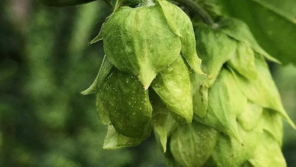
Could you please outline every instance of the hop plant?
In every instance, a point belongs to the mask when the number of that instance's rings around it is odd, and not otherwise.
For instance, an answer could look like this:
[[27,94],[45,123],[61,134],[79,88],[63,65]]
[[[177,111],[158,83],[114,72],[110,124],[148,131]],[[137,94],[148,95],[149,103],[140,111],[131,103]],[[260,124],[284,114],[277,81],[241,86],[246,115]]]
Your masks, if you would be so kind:
[[[102,38],[106,55],[96,79],[89,89],[83,92],[83,94],[97,93],[97,104],[100,120],[109,126],[108,133],[105,141],[104,148],[113,149],[137,145],[149,136],[153,128],[163,128],[161,124],[165,118],[158,118],[159,112],[164,112],[158,107],[167,107],[170,114],[164,113],[171,116],[173,120],[181,124],[186,124],[191,123],[193,116],[192,91],[192,85],[190,79],[190,73],[193,72],[203,74],[200,68],[201,61],[198,57],[196,51],[196,45],[194,33],[191,21],[185,13],[178,7],[166,1],[160,0],[153,3],[150,1],[146,3],[141,2],[140,6],[133,8],[126,6],[121,7],[112,14],[104,24],[101,31],[95,40]],[[165,145],[165,137],[162,137],[163,144]],[[157,103],[161,100],[161,104]]]
[[[113,13],[107,18],[98,35],[91,43],[103,40],[105,55],[97,77],[93,83],[83,94],[95,94],[99,117],[102,123],[108,125],[108,131],[104,143],[104,149],[117,149],[136,146],[146,139],[154,130],[157,141],[165,154],[167,165],[173,167],[286,167],[285,161],[281,151],[282,139],[282,117],[295,129],[295,125],[290,119],[282,106],[278,92],[270,74],[266,60],[279,63],[259,46],[246,25],[240,21],[222,17],[223,13],[216,1],[208,0],[173,0],[179,4],[186,5],[190,13],[195,12],[206,25],[201,23],[195,19],[193,13],[194,26],[188,16],[177,6],[165,0],[103,0],[115,8]],[[60,1],[38,0],[50,6],[66,6],[86,3],[95,0],[74,0]],[[201,58],[203,62],[201,67]]]
[[[97,93],[98,114],[101,122],[108,125],[108,131],[104,144],[104,149],[116,149],[138,145],[150,135],[153,129],[165,155],[168,166],[201,167],[268,167],[272,166],[285,167],[285,161],[281,152],[282,136],[282,116],[294,127],[293,123],[286,114],[281,103],[280,98],[266,64],[266,59],[275,62],[279,62],[269,55],[258,45],[246,26],[242,22],[232,19],[222,19],[214,28],[200,23],[195,24],[195,36],[190,18],[176,6],[164,0],[159,0],[154,3],[142,1],[136,8],[123,6],[114,11],[104,24],[99,34],[92,42],[103,39],[104,49],[106,54],[96,79],[92,85],[83,94]],[[200,67],[201,61],[198,57],[197,52],[203,60],[202,71]],[[208,75],[203,75],[203,70]]]
[[193,101],[195,115],[192,124],[184,126],[180,126],[170,135],[168,144],[169,150],[166,155],[169,166],[204,167],[268,167],[273,166],[282,167],[286,166],[284,158],[281,151],[282,139],[282,124],[281,117],[285,119],[295,128],[294,124],[286,114],[281,103],[279,95],[271,76],[267,65],[266,60],[277,61],[266,53],[256,42],[246,26],[242,22],[232,19],[221,19],[223,20],[219,23],[220,27],[214,29],[204,25],[200,24],[195,25],[198,52],[203,61],[202,69],[209,75],[206,77],[195,75],[193,83],[194,92]]

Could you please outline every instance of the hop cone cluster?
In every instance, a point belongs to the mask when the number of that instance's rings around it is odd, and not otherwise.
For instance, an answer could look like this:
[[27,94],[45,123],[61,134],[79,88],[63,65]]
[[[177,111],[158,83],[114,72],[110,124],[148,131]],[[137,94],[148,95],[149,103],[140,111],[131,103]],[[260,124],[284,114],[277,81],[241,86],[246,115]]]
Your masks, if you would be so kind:
[[203,25],[195,25],[195,29],[197,42],[197,51],[203,62],[202,69],[209,75],[203,78],[199,75],[194,76],[194,91],[193,102],[195,115],[192,124],[184,126],[180,126],[170,135],[168,144],[169,150],[166,154],[168,166],[207,167],[286,167],[285,160],[281,152],[282,138],[282,123],[281,118],[286,119],[295,129],[295,126],[286,114],[281,103],[279,95],[271,76],[265,59],[276,61],[260,48],[245,25],[237,20],[229,19],[224,19],[219,23],[220,27],[213,29]]
[[[201,167],[285,167],[285,161],[281,152],[282,136],[282,116],[294,127],[293,123],[286,114],[281,103],[280,98],[267,66],[266,60],[277,61],[260,48],[246,26],[237,20],[229,19],[222,19],[218,27],[211,28],[202,24],[195,24],[195,33],[191,22],[187,15],[178,7],[164,0],[158,0],[153,3],[143,3],[135,8],[124,6],[113,12],[104,24],[100,33],[93,42],[103,38],[104,49],[106,54],[94,83],[83,94],[96,94],[98,113],[101,122],[108,125],[108,131],[104,145],[104,149],[116,149],[138,145],[149,136],[153,129],[159,143],[164,151],[168,166]],[[201,61],[197,55],[197,52],[203,61],[201,71]],[[203,71],[208,75],[203,75]]]
[[[185,13],[175,5],[163,0],[159,0],[152,4],[151,3],[134,8],[123,6],[113,13],[104,24],[98,38],[102,38],[106,55],[105,56],[96,79],[89,89],[82,93],[87,94],[96,93],[98,113],[101,121],[109,126],[107,136],[104,144],[104,148],[109,149],[115,149],[137,145],[150,136],[151,132],[154,128],[161,131],[165,127],[161,124],[167,119],[168,114],[172,120],[181,124],[187,124],[192,122],[193,117],[192,90],[192,86],[190,78],[190,73],[196,73],[203,74],[200,68],[201,60],[197,57],[194,32],[191,21]],[[161,141],[166,142],[166,138],[163,137]]]

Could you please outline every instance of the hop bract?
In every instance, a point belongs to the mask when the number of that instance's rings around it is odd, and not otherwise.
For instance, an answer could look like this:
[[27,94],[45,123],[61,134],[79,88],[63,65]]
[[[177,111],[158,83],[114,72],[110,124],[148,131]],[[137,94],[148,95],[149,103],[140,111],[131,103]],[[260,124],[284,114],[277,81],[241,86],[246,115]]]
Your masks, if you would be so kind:
[[198,75],[195,76],[193,106],[194,104],[194,119],[191,125],[178,126],[169,137],[170,141],[167,146],[170,151],[166,153],[169,166],[202,167],[268,167],[272,166],[285,167],[286,163],[281,151],[282,137],[282,123],[281,118],[286,119],[295,129],[295,126],[285,112],[281,103],[279,95],[271,76],[265,59],[276,61],[265,52],[260,47],[253,38],[247,27],[242,22],[231,19],[223,19],[220,23],[220,27],[215,29],[199,24],[196,25],[197,50],[203,61],[203,69],[208,75],[207,77]]
[[[163,0],[159,0],[154,3],[144,4],[135,8],[124,6],[120,8],[111,15],[103,25],[100,35],[103,39],[104,49],[106,54],[97,77],[95,81],[90,88],[83,92],[85,94],[96,93],[98,113],[102,122],[109,125],[108,133],[105,142],[104,148],[113,149],[137,145],[142,141],[149,136],[153,127],[161,131],[163,119],[156,118],[164,111],[164,120],[169,115],[172,120],[182,124],[191,123],[193,116],[192,91],[192,85],[190,79],[190,72],[196,72],[202,74],[200,67],[201,61],[198,57],[195,49],[196,45],[194,33],[191,21],[185,13],[175,5]],[[165,111],[160,110],[161,107],[165,108]],[[163,136],[163,143],[167,139]]]

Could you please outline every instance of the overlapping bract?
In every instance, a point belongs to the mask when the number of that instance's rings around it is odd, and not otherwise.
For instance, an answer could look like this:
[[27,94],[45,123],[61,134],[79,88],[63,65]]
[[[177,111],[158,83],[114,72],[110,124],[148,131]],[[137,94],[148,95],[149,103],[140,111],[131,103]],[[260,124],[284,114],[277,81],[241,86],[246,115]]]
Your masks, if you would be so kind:
[[294,124],[286,114],[281,103],[280,98],[269,71],[265,58],[275,60],[268,55],[259,47],[246,27],[239,21],[231,19],[227,19],[220,23],[221,27],[214,29],[208,27],[204,25],[196,25],[197,50],[203,61],[203,70],[208,74],[207,78],[196,75],[194,83],[194,98],[193,103],[195,116],[192,124],[180,127],[170,136],[169,151],[166,155],[170,166],[203,167],[267,167],[271,166],[284,167],[286,166],[284,158],[281,152],[282,136],[282,126],[281,117],[285,119],[295,128]]
[[145,5],[134,8],[123,6],[113,13],[104,24],[99,36],[103,38],[104,49],[106,54],[97,77],[93,84],[83,94],[97,93],[97,102],[98,114],[102,122],[109,125],[107,136],[105,140],[104,148],[109,149],[115,149],[137,145],[149,136],[153,128],[158,133],[164,147],[166,146],[167,136],[176,124],[187,124],[192,122],[193,116],[192,91],[192,86],[190,78],[190,73],[194,71],[199,74],[203,74],[200,68],[201,60],[197,57],[195,38],[191,21],[185,13],[175,5],[163,0],[159,0],[153,5]]

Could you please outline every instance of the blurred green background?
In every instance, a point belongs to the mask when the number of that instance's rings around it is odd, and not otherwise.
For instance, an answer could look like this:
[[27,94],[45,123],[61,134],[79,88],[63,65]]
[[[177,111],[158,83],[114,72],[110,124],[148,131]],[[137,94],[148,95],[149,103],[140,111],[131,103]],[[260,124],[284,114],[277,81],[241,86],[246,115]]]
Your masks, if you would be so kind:
[[[88,45],[89,41],[97,35],[102,23],[111,12],[111,8],[103,2],[95,2],[80,6],[63,8],[54,8],[46,7],[34,0],[0,0],[0,7],[0,167],[130,167],[158,167],[164,167],[164,157],[154,141],[153,135],[138,147],[119,150],[103,150],[102,147],[107,128],[99,122],[96,113],[95,96],[83,96],[79,93],[90,85],[98,72],[103,54],[102,41],[92,45]],[[285,108],[296,123],[296,68],[291,65],[282,67],[271,63],[271,69],[276,83],[280,91]],[[296,166],[296,132],[284,122],[285,133],[283,151],[289,167]]]

